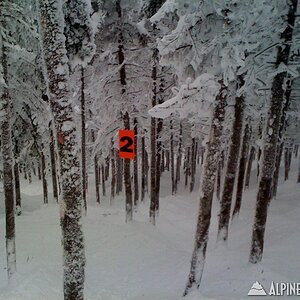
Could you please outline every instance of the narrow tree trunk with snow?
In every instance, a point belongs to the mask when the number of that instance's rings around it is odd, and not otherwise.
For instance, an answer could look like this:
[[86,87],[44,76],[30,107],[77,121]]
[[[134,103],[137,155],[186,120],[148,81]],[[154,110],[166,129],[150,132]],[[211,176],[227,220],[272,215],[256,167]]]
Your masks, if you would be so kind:
[[14,166],[14,170],[15,188],[15,201],[17,209],[17,214],[20,215],[21,213],[21,194],[20,185],[19,170],[19,166],[17,162],[15,162]]
[[135,151],[135,155],[133,164],[134,164],[134,186],[134,206],[136,209],[138,204],[139,198],[139,191],[138,172],[138,125],[137,120],[135,117],[133,122],[134,124],[134,131],[135,135],[134,138],[134,142],[135,148],[134,146]]
[[[232,134],[229,149],[229,151],[225,176],[222,195],[220,203],[220,208],[218,230],[218,240],[226,241],[228,238],[228,232],[230,216],[232,200],[233,193],[238,163],[242,133],[244,110],[244,97],[243,95],[239,97],[236,97],[235,101],[234,112],[234,118],[232,128]],[[239,89],[243,84],[243,77],[239,75],[237,89]]]
[[80,99],[81,105],[81,160],[82,164],[81,166],[82,170],[81,174],[82,178],[82,194],[85,213],[87,212],[87,182],[86,161],[86,136],[85,121],[86,117],[85,102],[85,78],[84,69],[85,68],[81,67],[81,95]]
[[[57,203],[58,201],[58,193],[57,174],[56,167],[55,148],[55,143],[54,138],[53,131],[54,130],[50,129],[50,145],[49,143],[50,149],[50,153],[51,171],[52,178],[53,196]],[[53,126],[51,121],[51,127]]]
[[216,98],[216,105],[214,111],[209,135],[209,139],[206,157],[203,169],[203,173],[201,182],[200,201],[195,239],[194,250],[192,256],[189,276],[183,296],[187,295],[195,288],[199,288],[200,286],[202,276],[205,262],[211,216],[214,187],[218,164],[218,157],[220,154],[221,142],[221,138],[225,113],[227,89],[220,80],[221,88],[217,97]]
[[255,157],[255,154],[256,150],[254,146],[252,146],[250,152],[247,164],[246,174],[245,183],[245,188],[249,188],[250,182],[251,173],[252,169],[252,164]]
[[51,106],[54,117],[54,122],[57,134],[58,149],[60,168],[62,195],[61,212],[60,211],[62,233],[64,282],[64,300],[84,300],[83,296],[85,272],[84,273],[85,261],[84,240],[81,223],[82,197],[81,189],[82,185],[81,178],[80,156],[77,147],[76,126],[73,120],[74,115],[69,86],[69,70],[68,59],[66,55],[65,38],[63,31],[64,27],[64,18],[62,4],[60,1],[54,0],[47,1],[39,0],[40,9],[41,39],[45,65],[47,73],[47,80]]
[[146,156],[145,143],[145,139],[144,135],[141,139],[141,151],[142,155],[141,176],[141,202],[143,202],[145,197],[146,181]]
[[[262,167],[257,198],[255,217],[252,234],[251,248],[249,261],[252,263],[257,263],[261,261],[263,254],[265,229],[267,217],[268,205],[272,196],[272,181],[275,167],[278,136],[283,105],[284,89],[283,85],[286,77],[286,72],[283,72],[276,74],[273,80],[271,92],[272,94],[268,113],[266,129],[264,138]],[[276,66],[278,66],[282,63],[286,65],[288,64],[292,38],[297,8],[297,0],[293,0],[288,3],[289,9],[287,19],[288,24],[281,36],[285,43],[284,47],[279,47],[278,52]]]
[[114,143],[112,139],[111,142],[111,186],[110,201],[110,205],[112,204],[115,197],[115,193],[116,179],[116,175],[115,158],[115,152],[116,152],[114,148]]
[[233,217],[238,215],[240,211],[242,201],[244,185],[245,172],[247,159],[247,155],[249,151],[249,147],[250,131],[249,126],[247,123],[245,126],[241,152],[238,171],[236,197],[235,204],[233,212]]
[[176,165],[176,171],[175,180],[174,189],[174,193],[177,193],[178,186],[180,179],[181,159],[182,161],[182,123],[180,123],[180,127],[179,140],[177,156]]
[[[16,258],[15,235],[15,223],[14,200],[13,168],[13,155],[12,148],[11,125],[11,108],[12,102],[10,98],[8,86],[8,59],[7,54],[9,50],[5,45],[5,41],[3,41],[3,36],[0,36],[0,64],[2,64],[2,73],[5,84],[3,87],[3,92],[1,96],[1,138],[2,150],[3,172],[3,183],[5,203],[5,215],[6,227],[5,231],[6,245],[7,271],[9,280],[16,271]],[[2,22],[1,27],[6,29],[5,18],[1,18]]]
[[102,195],[104,196],[106,195],[105,182],[105,169],[104,164],[101,164],[101,173],[102,177],[101,175],[102,179]]
[[[44,204],[48,204],[48,188],[46,176],[46,165],[45,156],[43,152],[43,150],[41,150],[41,172],[42,178],[43,194],[43,198]],[[43,149],[43,146],[42,147]]]
[[173,126],[173,122],[171,119],[170,124],[170,129],[171,133],[170,142],[170,161],[171,175],[172,193],[173,194],[175,194],[175,175],[174,158],[174,141]]

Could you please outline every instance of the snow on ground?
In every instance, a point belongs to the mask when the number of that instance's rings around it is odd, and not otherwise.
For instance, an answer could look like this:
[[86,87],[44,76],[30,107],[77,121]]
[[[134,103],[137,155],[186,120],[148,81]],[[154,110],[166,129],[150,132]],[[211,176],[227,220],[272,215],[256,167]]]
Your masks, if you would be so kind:
[[[124,197],[117,197],[110,208],[108,204],[109,197],[102,198],[102,205],[96,205],[92,179],[90,177],[88,214],[83,220],[86,244],[86,255],[87,259],[85,297],[88,300],[180,300],[187,278],[193,243],[198,205],[198,192],[190,194],[182,186],[177,196],[169,196],[169,173],[164,173],[160,214],[155,228],[148,221],[149,202],[141,204],[132,224],[124,224]],[[257,281],[268,290],[272,280],[278,282],[296,282],[300,280],[300,262],[299,255],[300,237],[299,232],[300,218],[300,184],[296,184],[296,170],[291,175],[289,181],[281,182],[277,199],[271,202],[266,231],[266,238],[263,262],[258,265],[249,265],[248,260],[255,203],[255,180],[253,171],[252,186],[245,194],[240,216],[231,226],[228,244],[215,245],[216,237],[218,204],[215,200],[207,259],[200,293],[196,292],[186,300],[247,299],[247,294],[253,283]],[[5,229],[3,193],[0,194],[0,300],[54,300],[63,299],[62,290],[62,265],[58,206],[51,199],[48,205],[42,204],[42,195],[41,182],[36,181],[30,185],[22,180],[23,214],[16,218],[17,250],[17,274],[11,283],[7,283],[5,248]]]

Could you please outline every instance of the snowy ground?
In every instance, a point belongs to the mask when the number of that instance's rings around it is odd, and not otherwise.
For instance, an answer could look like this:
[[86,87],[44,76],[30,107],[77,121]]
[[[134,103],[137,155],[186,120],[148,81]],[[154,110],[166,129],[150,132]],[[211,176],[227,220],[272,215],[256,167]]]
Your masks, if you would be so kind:
[[[131,224],[124,225],[124,206],[122,197],[117,197],[111,209],[108,205],[108,198],[102,198],[102,206],[96,205],[94,191],[91,183],[89,198],[88,214],[83,220],[86,244],[86,254],[87,260],[85,298],[89,300],[180,300],[187,278],[193,242],[198,203],[197,192],[189,194],[182,186],[178,196],[168,196],[169,189],[163,185],[159,220],[154,228],[148,221],[148,211],[149,203],[141,204]],[[207,260],[200,293],[196,293],[187,300],[214,299],[249,299],[247,294],[253,283],[257,280],[268,290],[272,280],[278,282],[300,282],[300,261],[299,257],[300,239],[300,184],[296,184],[296,171],[293,171],[288,182],[281,182],[277,198],[271,204],[267,225],[264,258],[261,264],[254,266],[248,264],[248,259],[255,202],[254,175],[252,179],[252,188],[246,192],[239,219],[232,223],[228,245],[215,245],[216,237],[218,202],[214,202],[214,207]],[[30,185],[23,180],[22,184],[23,214],[16,218],[17,232],[17,264],[18,272],[13,281],[7,285],[4,229],[5,229],[3,193],[0,194],[0,300],[54,300],[63,299],[62,290],[62,266],[58,206],[50,198],[50,204],[42,205],[41,183],[37,181]],[[169,182],[165,177],[162,183]],[[296,161],[293,168],[297,168]]]

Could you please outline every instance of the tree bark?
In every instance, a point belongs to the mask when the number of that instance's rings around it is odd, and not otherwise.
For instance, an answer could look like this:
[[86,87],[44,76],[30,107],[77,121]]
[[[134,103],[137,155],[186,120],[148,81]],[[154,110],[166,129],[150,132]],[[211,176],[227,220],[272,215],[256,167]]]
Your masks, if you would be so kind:
[[252,166],[253,161],[255,157],[255,153],[256,151],[254,146],[252,146],[250,152],[248,161],[247,166],[246,175],[245,184],[245,188],[249,188],[251,174]]
[[116,176],[115,159],[115,154],[114,143],[112,139],[111,142],[111,189],[110,200],[110,204],[111,206],[115,197],[115,192],[116,180]]
[[145,197],[146,181],[146,156],[145,143],[145,139],[144,135],[141,139],[141,146],[142,160],[141,177],[141,202],[143,202]]
[[101,164],[102,178],[102,195],[104,196],[106,195],[105,182],[105,169],[104,164]]
[[[53,192],[53,196],[56,201],[57,203],[58,201],[58,194],[57,175],[56,167],[55,148],[55,143],[53,134],[53,130],[51,127],[50,131],[50,152],[51,170],[52,180]],[[50,126],[52,127],[52,121]]]
[[[43,152],[43,150],[41,150],[41,164],[42,168],[41,170],[42,176],[43,194],[43,198],[44,204],[48,204],[48,189],[46,175],[46,167],[45,156]],[[43,149],[43,146],[42,147]]]
[[[257,198],[255,217],[252,236],[250,255],[249,261],[252,263],[257,263],[261,261],[263,255],[265,227],[266,226],[268,205],[272,195],[272,181],[275,167],[278,136],[283,105],[283,99],[284,93],[283,86],[286,76],[286,72],[281,72],[276,75],[273,80],[271,92],[272,93],[268,115],[266,130],[264,138],[262,167]],[[278,66],[282,63],[288,65],[290,51],[294,25],[295,25],[295,16],[297,9],[297,0],[293,0],[288,3],[289,9],[287,19],[288,24],[281,36],[284,41],[284,47],[279,47],[278,52],[276,66]]]
[[247,123],[245,126],[242,146],[240,159],[239,164],[238,178],[237,184],[236,199],[234,208],[233,213],[233,217],[238,215],[240,211],[242,201],[244,184],[245,172],[247,159],[247,155],[249,151],[249,147],[250,131],[249,126]]
[[138,119],[134,118],[134,132],[135,134],[134,138],[134,142],[135,148],[134,146],[135,151],[135,155],[133,164],[134,164],[134,204],[135,209],[137,208],[139,199],[139,191],[138,172],[138,137],[137,139],[138,133],[138,127],[137,120]]
[[181,167],[182,153],[182,123],[180,123],[180,127],[179,140],[178,149],[176,165],[176,172],[174,188],[174,193],[177,194],[178,184],[180,180],[180,171]]
[[85,119],[86,119],[85,98],[85,78],[84,69],[85,68],[81,67],[81,117],[81,148],[82,174],[82,194],[85,213],[87,213],[87,182],[86,161],[86,132],[85,127],[86,127],[85,123],[86,123]]
[[[220,207],[219,219],[218,232],[218,240],[227,241],[228,237],[228,232],[230,216],[234,186],[238,164],[242,132],[244,112],[244,96],[242,95],[236,98],[234,110],[234,118],[232,128],[232,134],[229,149],[226,172],[224,181],[222,197],[221,196]],[[241,74],[238,78],[238,83],[237,90],[244,84]]]
[[[8,59],[7,54],[9,50],[5,45],[5,41],[3,36],[0,36],[0,48],[1,46],[0,55],[0,62],[2,65],[2,72],[4,81],[6,85],[3,86],[3,91],[2,95],[0,94],[2,103],[1,130],[2,157],[3,163],[3,181],[5,204],[5,213],[6,229],[5,233],[6,243],[6,248],[7,268],[8,278],[10,279],[16,271],[16,258],[15,235],[15,225],[14,202],[13,168],[13,155],[12,148],[11,125],[11,110],[12,102],[10,98],[8,87]],[[5,18],[1,18],[0,22],[0,26],[5,29],[6,25]]]
[[170,124],[170,129],[171,133],[170,142],[170,156],[171,174],[172,191],[172,195],[175,194],[175,179],[174,157],[174,141],[173,126],[173,122],[171,119]]
[[204,165],[202,180],[201,184],[200,201],[198,217],[196,231],[194,249],[192,256],[189,276],[183,296],[185,296],[191,292],[195,288],[199,289],[204,268],[207,246],[211,215],[213,194],[216,174],[218,165],[218,161],[217,157],[220,155],[221,143],[221,138],[225,113],[227,89],[224,85],[222,80],[220,80],[221,88],[217,97],[216,98],[216,105],[214,109],[210,131],[206,159]]
[[15,188],[15,193],[16,207],[17,215],[21,215],[21,194],[20,185],[19,170],[19,166],[17,162],[15,162],[14,166],[14,170]]
[[81,222],[82,208],[82,195],[81,191],[82,187],[81,176],[80,156],[77,146],[77,138],[76,127],[73,117],[74,115],[69,86],[69,70],[68,59],[66,55],[65,38],[63,31],[64,18],[62,4],[60,1],[53,0],[47,1],[39,0],[40,9],[41,41],[43,51],[46,75],[51,105],[54,117],[54,123],[57,135],[58,151],[59,156],[62,197],[61,208],[60,212],[62,233],[64,282],[64,300],[83,300],[84,281],[85,275],[85,262],[84,239]]

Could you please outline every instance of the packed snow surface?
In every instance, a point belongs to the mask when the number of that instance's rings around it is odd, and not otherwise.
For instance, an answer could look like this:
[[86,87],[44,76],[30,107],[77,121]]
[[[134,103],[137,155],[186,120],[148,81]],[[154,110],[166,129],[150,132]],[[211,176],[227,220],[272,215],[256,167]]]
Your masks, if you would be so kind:
[[[124,224],[125,217],[123,196],[117,197],[109,208],[109,195],[101,198],[102,204],[96,205],[92,175],[90,179],[87,216],[83,217],[83,224],[85,236],[87,265],[86,270],[85,299],[90,300],[180,300],[187,278],[192,250],[198,205],[198,191],[191,194],[181,185],[177,196],[170,196],[169,173],[165,172],[163,176],[160,212],[156,228],[148,222],[148,200],[140,205],[132,223]],[[207,259],[200,293],[196,291],[185,299],[189,300],[238,299],[250,299],[247,295],[253,284],[257,281],[268,291],[271,282],[296,282],[300,280],[300,261],[299,257],[300,239],[299,229],[300,221],[300,184],[296,184],[296,170],[290,176],[290,180],[280,183],[277,199],[273,200],[270,207],[266,231],[265,251],[262,263],[257,265],[250,265],[248,261],[252,226],[253,222],[256,190],[255,183],[255,172],[253,172],[251,188],[245,194],[239,218],[231,224],[228,244],[216,245],[217,216],[219,208],[216,200],[214,206]],[[3,191],[0,196],[0,300],[56,300],[63,299],[62,288],[62,252],[60,239],[61,235],[59,223],[59,207],[53,200],[47,205],[42,204],[42,184],[37,180],[30,184],[22,180],[22,215],[16,218],[17,273],[11,282],[7,283],[5,245],[5,227]],[[297,162],[292,165],[297,169]],[[287,299],[297,298],[291,296]]]

